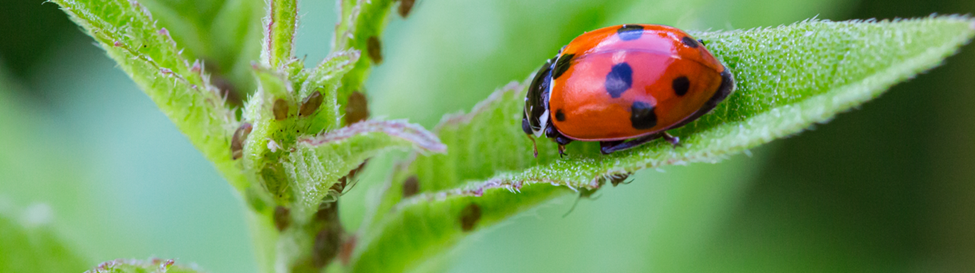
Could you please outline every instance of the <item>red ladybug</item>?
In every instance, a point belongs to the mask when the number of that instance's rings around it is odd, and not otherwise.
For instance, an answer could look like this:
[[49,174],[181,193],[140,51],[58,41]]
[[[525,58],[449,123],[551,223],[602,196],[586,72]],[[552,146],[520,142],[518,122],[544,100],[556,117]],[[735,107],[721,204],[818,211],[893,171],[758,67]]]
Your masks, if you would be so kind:
[[522,124],[525,133],[539,137],[543,134],[558,143],[560,155],[564,154],[565,145],[573,141],[600,141],[602,154],[632,148],[661,137],[677,146],[679,140],[665,132],[695,120],[707,113],[734,91],[735,85],[731,72],[707,50],[702,43],[677,28],[659,25],[628,24],[603,28],[582,34],[560,50],[556,56],[546,62],[536,74],[528,90]]

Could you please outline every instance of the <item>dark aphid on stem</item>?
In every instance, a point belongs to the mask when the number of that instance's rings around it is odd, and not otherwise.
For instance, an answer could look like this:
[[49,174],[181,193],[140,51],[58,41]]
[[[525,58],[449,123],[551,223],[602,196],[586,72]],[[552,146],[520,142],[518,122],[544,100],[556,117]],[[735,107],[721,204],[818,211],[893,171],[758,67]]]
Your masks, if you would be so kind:
[[322,104],[323,100],[321,93],[317,91],[314,91],[310,94],[304,99],[300,107],[299,116],[310,116],[314,114]]
[[238,127],[233,135],[231,143],[231,149],[232,159],[235,160],[241,158],[243,155],[243,150],[244,142],[252,130],[253,128],[251,124],[244,122]]
[[335,258],[337,255],[341,246],[340,235],[341,230],[325,228],[318,233],[315,238],[312,247],[312,264],[317,268],[322,268]]
[[275,118],[275,120],[283,120],[287,118],[289,109],[287,101],[283,99],[278,99],[274,101],[274,103],[272,109],[273,114]]
[[348,101],[345,107],[345,113],[344,120],[346,125],[352,124],[361,121],[366,120],[369,116],[369,112],[367,99],[365,95],[358,91],[356,91],[349,95]]
[[273,217],[274,224],[278,231],[282,231],[288,227],[291,224],[290,211],[288,208],[281,206],[276,206]]
[[415,3],[415,0],[400,0],[400,4],[398,8],[398,12],[401,17],[406,18],[407,18],[411,11]]
[[339,258],[343,265],[347,265],[350,263],[351,257],[355,248],[357,241],[357,236],[353,235],[349,237],[344,241],[341,246],[339,252]]
[[460,216],[460,221],[462,230],[466,232],[472,231],[481,217],[482,212],[480,207],[475,203],[471,203],[462,210]]
[[383,59],[381,49],[381,43],[377,36],[372,36],[367,39],[367,53],[372,60],[374,64],[378,65],[382,63]]
[[407,178],[404,182],[402,188],[402,194],[403,198],[407,198],[417,194],[419,191],[419,182],[417,176],[414,175]]
[[338,254],[342,243],[340,239],[343,232],[342,226],[339,222],[338,213],[338,202],[321,202],[319,208],[315,215],[315,220],[324,225],[315,237],[312,247],[312,265],[317,268],[323,267],[332,261]]

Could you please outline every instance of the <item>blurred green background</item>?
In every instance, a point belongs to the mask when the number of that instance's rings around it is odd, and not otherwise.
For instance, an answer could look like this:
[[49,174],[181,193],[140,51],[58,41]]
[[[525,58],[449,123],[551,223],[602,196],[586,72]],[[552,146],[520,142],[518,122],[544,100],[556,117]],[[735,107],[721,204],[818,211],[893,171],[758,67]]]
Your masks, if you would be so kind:
[[[975,46],[968,45],[943,66],[897,86],[878,99],[805,132],[715,164],[695,164],[638,172],[631,184],[600,191],[598,200],[582,200],[574,212],[562,218],[576,197],[562,198],[469,238],[449,254],[442,269],[455,272],[543,271],[770,272],[975,272],[975,110]],[[0,208],[50,207],[52,228],[94,264],[116,258],[173,258],[215,272],[256,272],[240,203],[228,185],[122,71],[54,5],[33,1],[4,1],[0,17]],[[405,118],[431,128],[444,113],[466,110],[510,80],[522,80],[575,36],[587,30],[622,23],[661,23],[691,30],[720,30],[782,25],[813,17],[832,20],[909,17],[975,12],[975,0],[916,1],[842,0],[628,1],[462,1],[420,0],[408,19],[393,17],[383,38],[384,63],[376,67],[366,86],[374,117]],[[297,51],[311,66],[328,53],[335,13],[332,1],[302,1]],[[343,197],[343,218],[354,228],[366,194],[382,181],[387,166],[373,163],[353,193]],[[193,8],[194,1],[157,0]]]

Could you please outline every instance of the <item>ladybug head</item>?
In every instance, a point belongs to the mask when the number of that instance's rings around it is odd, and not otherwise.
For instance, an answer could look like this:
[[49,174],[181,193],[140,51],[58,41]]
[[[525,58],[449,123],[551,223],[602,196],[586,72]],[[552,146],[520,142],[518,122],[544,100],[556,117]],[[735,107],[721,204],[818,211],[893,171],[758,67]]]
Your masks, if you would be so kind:
[[549,90],[551,79],[551,68],[554,58],[547,61],[536,73],[534,78],[528,89],[527,95],[525,99],[525,106],[523,114],[522,127],[523,131],[527,134],[540,137],[548,124],[549,118],[548,108]]

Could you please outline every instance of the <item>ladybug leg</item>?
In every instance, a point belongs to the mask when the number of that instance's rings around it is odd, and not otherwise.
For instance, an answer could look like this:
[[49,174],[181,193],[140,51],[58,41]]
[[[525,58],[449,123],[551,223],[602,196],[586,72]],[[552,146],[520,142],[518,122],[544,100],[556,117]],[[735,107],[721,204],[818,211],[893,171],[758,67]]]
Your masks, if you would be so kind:
[[545,129],[544,133],[546,137],[551,138],[558,144],[560,159],[565,153],[565,146],[573,141],[569,138],[562,135],[552,124],[550,120]]
[[538,155],[538,153],[537,145],[535,139],[532,135],[528,135],[528,136],[531,141],[533,145],[533,154],[536,159]]
[[607,141],[601,142],[601,152],[604,154],[609,154],[617,151],[629,149],[641,145],[658,138],[664,137],[662,132],[657,134],[653,134],[641,137],[628,141]]
[[664,139],[672,144],[675,148],[680,146],[679,137],[677,137],[673,136],[666,132],[662,132],[661,134]]
[[572,140],[560,134],[554,138],[554,139],[558,146],[560,157],[560,159],[563,155],[567,154],[565,152],[565,145],[566,145],[572,142]]
[[625,141],[601,141],[600,144],[601,151],[603,154],[607,154],[612,153],[612,152],[618,150],[614,147],[618,146],[624,142]]

